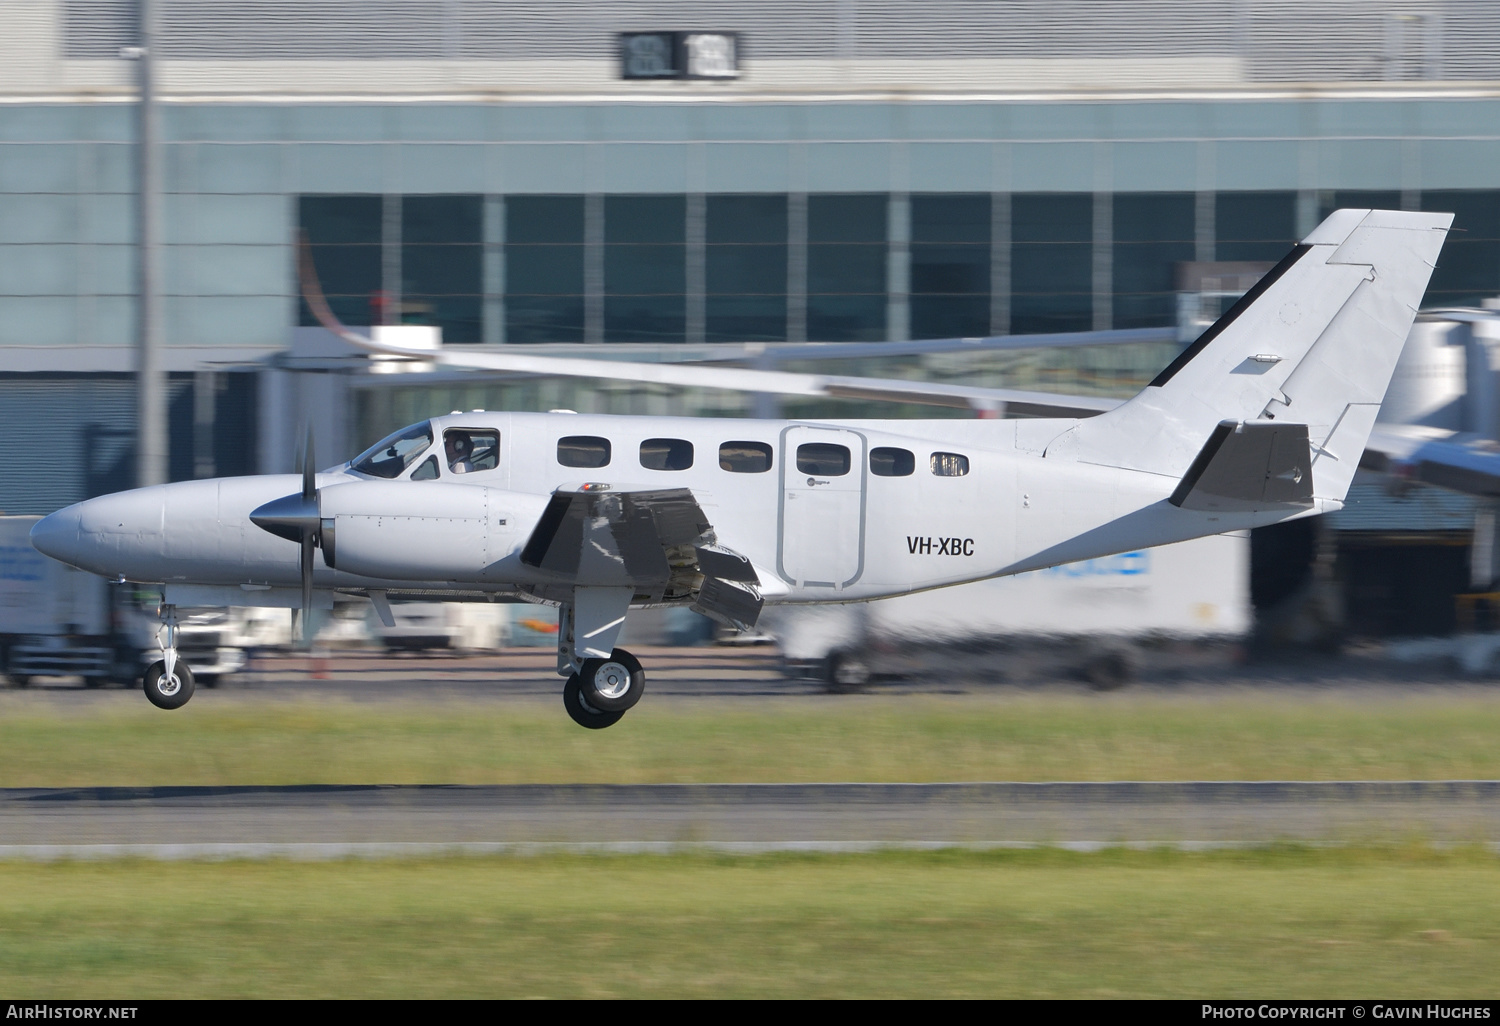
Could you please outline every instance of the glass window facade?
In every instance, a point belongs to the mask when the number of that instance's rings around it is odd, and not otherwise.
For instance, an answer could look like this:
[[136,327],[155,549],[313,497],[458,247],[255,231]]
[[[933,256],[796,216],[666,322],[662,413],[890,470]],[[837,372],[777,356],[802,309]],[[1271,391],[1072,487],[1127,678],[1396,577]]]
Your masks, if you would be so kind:
[[509,196],[505,202],[505,338],[512,343],[581,343],[584,339],[585,311],[585,203],[582,195]]
[[807,336],[810,341],[881,341],[887,337],[887,244],[888,199],[884,194],[862,195],[809,195],[807,205]]
[[604,338],[612,342],[671,343],[684,341],[686,325],[686,205],[684,196],[606,196],[604,204]]
[[986,194],[974,195],[913,195],[910,199],[911,208],[910,277],[911,331],[914,338],[982,337],[990,335],[991,271],[991,198]]
[[1221,192],[1215,198],[1216,261],[1255,261],[1276,262],[1282,259],[1299,239],[1296,229],[1296,193],[1288,191]]
[[[304,196],[299,197],[298,208],[299,227],[308,241],[321,288],[334,315],[347,324],[361,325],[379,322],[382,282],[383,197],[378,196]],[[318,323],[305,301],[300,301],[299,325],[314,326]]]
[[1320,196],[1320,220],[1335,210],[1343,208],[1402,209],[1402,199],[1400,191],[1390,190],[1336,190],[1324,192]]
[[477,195],[404,196],[401,203],[401,294],[397,322],[405,324],[428,324],[442,327],[444,343],[476,343],[481,341],[482,275],[482,197]]
[[1195,259],[1195,196],[1190,193],[1151,193],[1147,194],[1116,194],[1113,198],[1113,328],[1152,327],[1173,324],[1176,314],[1177,265]]
[[784,341],[787,337],[788,216],[786,195],[711,195],[706,197],[705,310],[705,342]]
[[[382,318],[439,325],[447,342],[476,342],[486,337],[485,319],[503,319],[503,338],[512,343],[634,342],[647,344],[777,342],[792,337],[795,298],[805,297],[808,341],[880,341],[888,338],[891,281],[904,285],[911,338],[983,337],[996,328],[1018,334],[1089,330],[1096,326],[1096,304],[1108,303],[1103,319],[1114,328],[1168,327],[1178,320],[1178,269],[1198,259],[1206,234],[1215,260],[1274,263],[1298,240],[1296,192],[1248,191],[1215,194],[1211,226],[1199,223],[1199,198],[1190,192],[1117,193],[1104,198],[1111,221],[1108,238],[1096,238],[1094,218],[1102,198],[1086,193],[1016,193],[1005,197],[1009,220],[996,231],[996,198],[984,193],[911,194],[908,278],[892,258],[889,196],[882,194],[813,194],[806,197],[805,235],[801,237],[786,194],[710,194],[695,208],[685,195],[533,195],[496,198],[504,213],[486,230],[486,198],[477,194],[403,197],[301,195],[297,213],[331,307],[348,324],[378,323]],[[1500,293],[1500,190],[1438,190],[1419,193],[1347,190],[1316,193],[1319,216],[1341,207],[1399,208],[1404,204],[1457,215],[1428,294],[1428,305],[1469,305]],[[504,270],[486,290],[490,252],[500,253]],[[400,273],[396,299],[387,298],[393,258]],[[701,328],[690,326],[693,301],[702,302]],[[805,274],[797,278],[793,253],[805,252]],[[299,323],[316,323],[303,302]],[[702,213],[695,230],[688,223],[693,209]],[[599,334],[588,335],[589,308]]]
[[1427,305],[1477,305],[1482,298],[1500,295],[1500,191],[1435,190],[1422,193],[1423,210],[1455,213],[1453,229],[1443,247],[1425,299]]
[[1011,333],[1019,334],[1089,330],[1092,326],[1092,266],[1093,196],[1086,194],[1017,194],[1012,197]]

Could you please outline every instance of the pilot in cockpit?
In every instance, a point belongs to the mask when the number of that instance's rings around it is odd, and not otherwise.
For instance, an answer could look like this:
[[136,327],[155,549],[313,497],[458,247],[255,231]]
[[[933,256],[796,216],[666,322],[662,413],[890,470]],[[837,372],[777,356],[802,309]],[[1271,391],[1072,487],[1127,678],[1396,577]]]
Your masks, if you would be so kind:
[[476,467],[472,459],[473,453],[473,439],[467,432],[449,430],[445,436],[445,445],[450,471],[455,474],[464,474],[474,471]]

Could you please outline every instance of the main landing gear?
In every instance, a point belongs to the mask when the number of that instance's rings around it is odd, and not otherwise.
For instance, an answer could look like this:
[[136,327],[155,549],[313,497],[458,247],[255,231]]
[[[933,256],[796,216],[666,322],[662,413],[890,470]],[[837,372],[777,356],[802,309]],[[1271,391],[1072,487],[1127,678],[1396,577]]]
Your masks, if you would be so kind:
[[626,649],[612,647],[622,625],[633,589],[599,588],[575,589],[575,602],[560,610],[558,646],[558,673],[567,677],[563,692],[564,706],[573,721],[588,729],[602,729],[618,722],[643,696],[646,677],[640,662]]
[[142,678],[144,692],[148,700],[158,708],[169,710],[180,708],[192,697],[195,689],[194,677],[188,665],[179,659],[177,651],[178,619],[175,605],[163,605],[161,609],[162,628],[158,633],[158,642],[163,652],[163,659],[152,663],[146,670]]
[[569,676],[563,691],[564,704],[571,718],[580,725],[590,729],[600,729],[613,725],[638,702],[644,691],[645,675],[638,660],[624,648],[614,648],[609,659],[592,658],[585,661],[580,669]]

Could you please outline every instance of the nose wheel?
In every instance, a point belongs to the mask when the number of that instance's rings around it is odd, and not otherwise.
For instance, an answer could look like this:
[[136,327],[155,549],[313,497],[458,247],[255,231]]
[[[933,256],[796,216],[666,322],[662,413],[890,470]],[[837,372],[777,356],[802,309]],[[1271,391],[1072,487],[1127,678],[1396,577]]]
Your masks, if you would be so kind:
[[578,724],[589,729],[602,729],[616,723],[644,694],[645,674],[638,660],[626,650],[615,648],[608,659],[589,658],[567,679],[563,694],[564,704],[570,717]]
[[194,675],[186,663],[177,659],[172,671],[168,674],[165,660],[159,660],[148,667],[143,676],[143,686],[146,697],[156,707],[167,710],[181,708],[192,696],[195,689]]
[[169,710],[180,708],[192,697],[195,689],[194,677],[188,665],[177,657],[178,619],[174,605],[164,604],[160,611],[163,626],[157,637],[164,657],[148,667],[142,679],[144,693],[149,701],[158,708]]

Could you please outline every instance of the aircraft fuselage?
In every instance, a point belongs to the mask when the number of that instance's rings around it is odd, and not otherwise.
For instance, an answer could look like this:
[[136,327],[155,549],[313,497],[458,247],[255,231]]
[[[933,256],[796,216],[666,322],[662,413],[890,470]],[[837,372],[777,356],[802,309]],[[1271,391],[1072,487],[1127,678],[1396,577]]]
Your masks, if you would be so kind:
[[[853,601],[907,593],[1283,519],[1286,512],[1216,516],[1170,507],[1164,501],[1176,482],[1163,476],[1046,457],[1046,446],[1076,421],[791,421],[478,412],[433,418],[430,441],[389,480],[356,470],[356,461],[316,475],[323,516],[337,523],[338,570],[315,561],[316,588],[508,593],[519,589],[547,599],[553,578],[521,561],[521,553],[554,490],[593,482],[614,490],[687,488],[722,542],[756,565],[766,602]],[[250,512],[299,488],[294,474],[178,482],[89,499],[45,518],[33,537],[41,550],[100,575],[148,583],[239,586],[253,605],[254,589],[299,584],[298,545],[253,525]],[[456,473],[441,440],[454,431],[499,438],[492,468]]]

